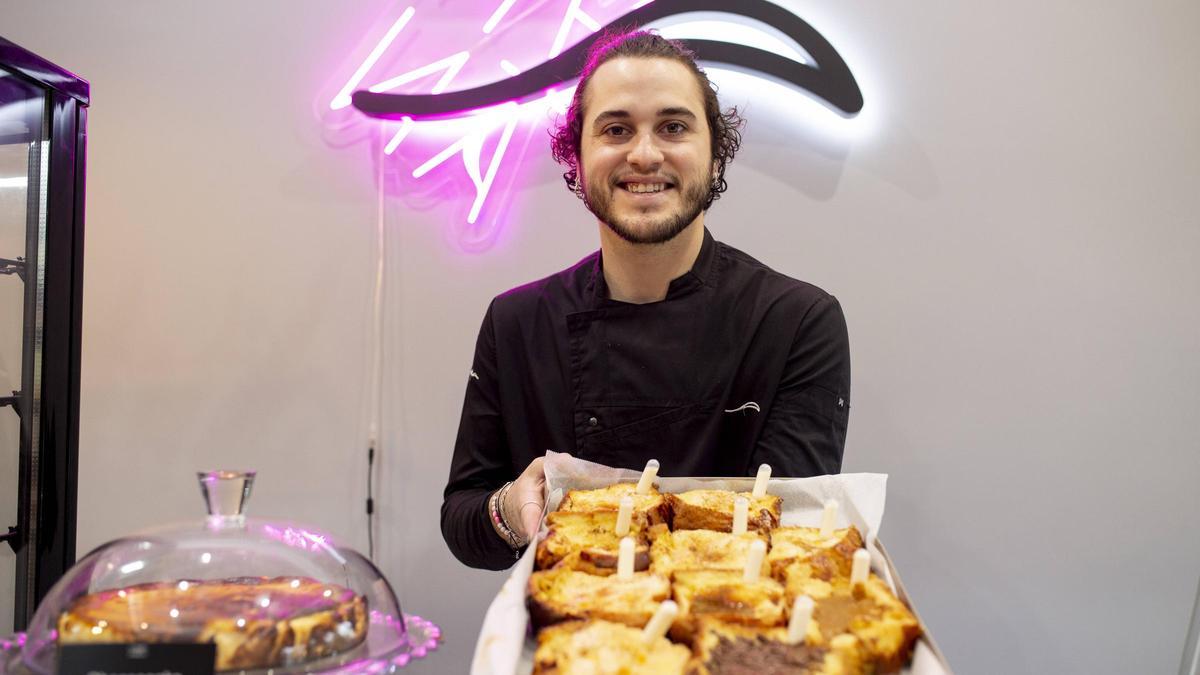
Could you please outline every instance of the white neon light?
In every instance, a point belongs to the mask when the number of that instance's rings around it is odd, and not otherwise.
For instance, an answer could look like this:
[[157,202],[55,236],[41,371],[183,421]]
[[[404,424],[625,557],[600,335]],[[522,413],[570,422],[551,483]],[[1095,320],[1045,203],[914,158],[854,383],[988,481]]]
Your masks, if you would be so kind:
[[520,74],[520,69],[512,63],[506,59],[501,59],[499,63],[500,67],[510,76],[516,76]]
[[491,16],[485,23],[482,30],[486,34],[490,34],[515,3],[515,0],[504,0]]
[[413,119],[407,116],[402,118],[399,128],[392,138],[385,146],[384,151],[385,155],[391,155],[399,145],[410,132],[413,125]]
[[807,54],[797,49],[795,45],[754,25],[727,20],[698,20],[664,23],[661,27],[651,23],[650,27],[658,28],[661,35],[669,39],[705,39],[737,43],[785,56],[793,60],[813,66],[815,61]]
[[409,7],[401,15],[371,52],[367,58],[359,67],[351,78],[330,103],[330,109],[337,110],[348,106],[352,103],[351,95],[371,68],[396,38],[400,32],[411,19],[415,13],[415,7]]
[[431,94],[439,94],[447,87],[450,82],[460,71],[470,57],[469,51],[462,51],[455,54],[402,74],[370,87],[369,91],[377,93],[384,92],[444,69],[443,75],[431,89]]
[[553,58],[560,54],[563,48],[571,27],[577,22],[582,24],[592,32],[600,30],[600,24],[593,18],[582,10],[580,6],[582,0],[571,0],[549,52],[549,58]]
[[26,188],[28,184],[28,178],[25,176],[19,176],[15,177],[8,177],[0,178],[0,188]]

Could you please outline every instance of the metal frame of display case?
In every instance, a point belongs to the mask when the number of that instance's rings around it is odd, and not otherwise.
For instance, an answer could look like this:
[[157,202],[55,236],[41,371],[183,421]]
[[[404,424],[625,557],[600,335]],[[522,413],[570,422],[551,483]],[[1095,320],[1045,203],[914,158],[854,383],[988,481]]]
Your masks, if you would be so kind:
[[[89,82],[0,37],[0,68],[44,90],[46,97],[46,180],[43,218],[45,239],[40,249],[37,228],[31,228],[26,240],[25,267],[26,301],[21,390],[11,404],[20,416],[18,523],[11,542],[17,555],[14,627],[20,631],[28,624],[39,601],[75,561],[78,460],[79,401],[87,107],[90,102]],[[36,269],[44,269],[40,363],[36,363],[36,328],[30,310],[36,302]],[[40,372],[40,400],[36,411],[32,410],[35,372]],[[44,252],[44,260],[39,260],[39,249]]]

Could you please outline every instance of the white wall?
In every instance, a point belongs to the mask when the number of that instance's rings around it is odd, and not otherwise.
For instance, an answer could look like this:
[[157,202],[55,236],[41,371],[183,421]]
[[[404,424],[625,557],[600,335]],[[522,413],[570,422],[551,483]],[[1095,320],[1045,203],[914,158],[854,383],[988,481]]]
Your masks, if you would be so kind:
[[[731,191],[709,214],[713,233],[783,271],[821,285],[841,298],[850,324],[854,370],[853,414],[845,468],[891,474],[884,538],[930,628],[958,672],[1173,672],[1178,666],[1200,568],[1197,528],[1200,429],[1191,418],[1200,401],[1200,274],[1193,265],[1200,242],[1200,49],[1192,34],[1200,16],[1196,3],[1148,3],[788,3],[838,46],[862,81],[875,128],[851,140],[831,138],[759,101],[751,102],[745,146],[730,174]],[[0,34],[91,80],[79,552],[126,531],[198,513],[191,470],[239,463],[261,471],[252,512],[308,521],[366,549],[362,512],[369,306],[376,201],[369,144],[331,148],[311,108],[371,25],[397,15],[399,3],[36,3],[5,4]],[[483,610],[503,576],[461,568],[439,538],[437,514],[475,334],[486,303],[497,292],[564,267],[595,247],[594,230],[543,154],[512,201],[517,218],[491,253],[464,257],[443,235],[444,210],[417,211],[389,199],[385,444],[380,466],[381,562],[408,609],[442,623],[447,641],[421,672],[464,672]]]

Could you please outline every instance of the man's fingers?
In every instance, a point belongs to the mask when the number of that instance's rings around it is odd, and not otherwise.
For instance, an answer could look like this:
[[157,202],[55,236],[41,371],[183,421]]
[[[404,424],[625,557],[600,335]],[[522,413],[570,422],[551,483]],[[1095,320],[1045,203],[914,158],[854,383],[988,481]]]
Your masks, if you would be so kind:
[[521,519],[526,537],[532,540],[538,530],[541,513],[541,505],[533,501],[528,501],[523,506],[521,512]]

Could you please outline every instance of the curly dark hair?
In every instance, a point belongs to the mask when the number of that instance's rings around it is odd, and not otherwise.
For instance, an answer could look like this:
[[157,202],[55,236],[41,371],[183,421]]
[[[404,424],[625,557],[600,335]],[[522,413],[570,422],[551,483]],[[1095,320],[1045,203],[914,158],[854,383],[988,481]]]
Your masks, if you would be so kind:
[[724,175],[727,166],[741,145],[741,129],[745,122],[735,107],[721,111],[716,88],[696,62],[696,55],[680,42],[667,39],[655,33],[641,30],[627,30],[606,34],[596,41],[589,51],[576,88],[565,118],[550,132],[552,155],[556,162],[567,167],[563,177],[569,189],[582,198],[583,194],[579,173],[579,158],[581,147],[584,96],[588,83],[598,67],[610,60],[621,57],[670,59],[686,65],[695,76],[704,100],[705,115],[711,134],[711,152],[715,168],[713,181],[703,207],[705,211],[728,188]]

